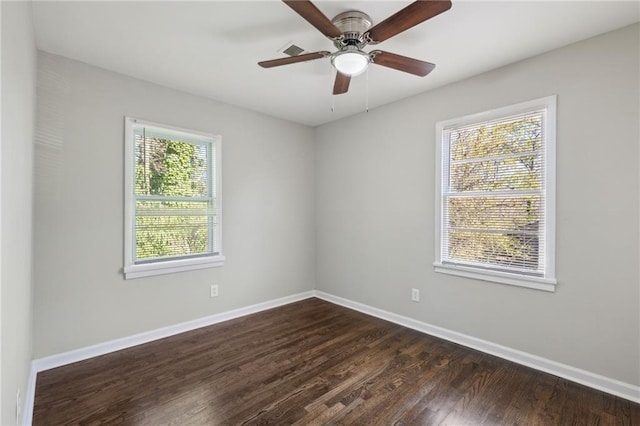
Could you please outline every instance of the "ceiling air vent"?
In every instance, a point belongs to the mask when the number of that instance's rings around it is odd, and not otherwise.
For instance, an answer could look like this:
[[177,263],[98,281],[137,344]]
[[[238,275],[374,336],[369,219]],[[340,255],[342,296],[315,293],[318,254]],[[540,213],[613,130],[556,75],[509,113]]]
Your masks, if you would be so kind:
[[304,50],[304,49],[292,43],[293,44],[288,45],[282,52],[290,56],[296,56],[305,51]]

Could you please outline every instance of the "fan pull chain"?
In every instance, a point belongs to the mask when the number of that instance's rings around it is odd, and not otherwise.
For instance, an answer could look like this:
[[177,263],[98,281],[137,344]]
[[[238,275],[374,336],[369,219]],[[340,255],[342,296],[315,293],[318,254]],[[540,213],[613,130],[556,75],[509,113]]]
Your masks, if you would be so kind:
[[367,68],[365,72],[366,76],[365,77],[365,112],[369,113],[369,68]]

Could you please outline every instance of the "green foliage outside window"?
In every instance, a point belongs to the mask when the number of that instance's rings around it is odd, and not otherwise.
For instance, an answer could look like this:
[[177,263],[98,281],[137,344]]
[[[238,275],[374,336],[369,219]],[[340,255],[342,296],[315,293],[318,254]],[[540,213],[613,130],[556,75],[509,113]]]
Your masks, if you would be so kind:
[[136,259],[141,260],[168,256],[177,257],[205,254],[212,251],[210,234],[213,223],[213,208],[211,198],[209,194],[207,145],[199,145],[185,142],[156,138],[146,138],[136,134],[135,149],[136,239]]

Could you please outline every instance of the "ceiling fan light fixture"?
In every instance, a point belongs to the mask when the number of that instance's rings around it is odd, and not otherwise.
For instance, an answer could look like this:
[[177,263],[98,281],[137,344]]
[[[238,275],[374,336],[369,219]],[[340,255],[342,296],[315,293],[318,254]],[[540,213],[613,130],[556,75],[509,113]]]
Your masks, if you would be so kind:
[[358,49],[354,46],[348,46],[348,47],[331,55],[331,61],[336,70],[342,74],[347,76],[352,77],[362,74],[367,68],[370,62],[370,58],[368,54]]

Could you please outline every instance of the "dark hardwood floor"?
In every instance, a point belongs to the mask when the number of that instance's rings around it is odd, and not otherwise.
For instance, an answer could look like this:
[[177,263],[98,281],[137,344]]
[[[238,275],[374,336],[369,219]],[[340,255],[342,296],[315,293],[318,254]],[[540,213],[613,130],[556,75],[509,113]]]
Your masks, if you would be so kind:
[[40,373],[37,377],[33,425],[83,424],[174,425],[310,424],[412,425],[450,424],[569,425],[640,425],[640,405],[452,343],[317,299],[299,302]]

